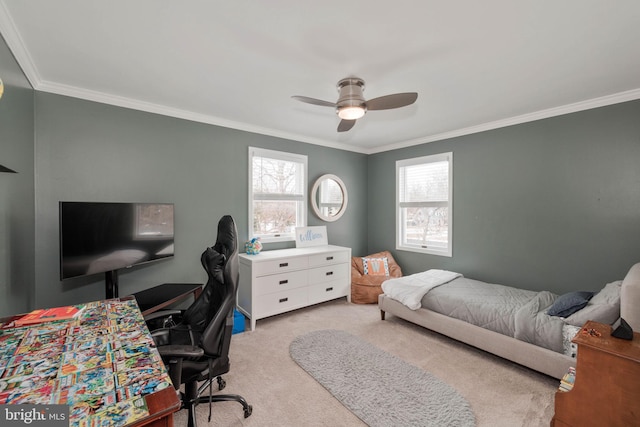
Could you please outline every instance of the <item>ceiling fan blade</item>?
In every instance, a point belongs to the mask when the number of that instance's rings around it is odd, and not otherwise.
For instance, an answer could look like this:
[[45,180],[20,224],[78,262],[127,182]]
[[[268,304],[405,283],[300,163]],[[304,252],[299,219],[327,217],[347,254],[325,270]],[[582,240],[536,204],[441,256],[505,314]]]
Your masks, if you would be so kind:
[[303,102],[315,105],[332,107],[336,108],[336,104],[331,102],[321,100],[313,98],[302,96],[292,96],[292,98],[297,100]]
[[337,129],[338,132],[345,132],[349,130],[355,125],[356,121],[357,120],[346,120],[344,119],[340,121],[340,122]]
[[414,92],[408,93],[400,93],[389,95],[384,96],[376,98],[366,101],[367,110],[382,110],[393,109],[403,107],[412,104],[416,101],[418,94]]

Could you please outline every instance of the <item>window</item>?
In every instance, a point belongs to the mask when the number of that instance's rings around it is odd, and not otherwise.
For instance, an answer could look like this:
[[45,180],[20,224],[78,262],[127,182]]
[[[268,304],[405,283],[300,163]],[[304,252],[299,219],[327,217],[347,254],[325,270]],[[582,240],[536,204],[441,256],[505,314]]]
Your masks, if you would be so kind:
[[270,242],[290,240],[295,240],[295,227],[306,226],[307,216],[306,190],[307,184],[307,156],[249,147],[249,231],[250,237],[260,237],[263,242]]
[[396,249],[447,256],[452,256],[452,170],[453,156],[451,152],[442,154],[396,161],[397,205],[397,237]]

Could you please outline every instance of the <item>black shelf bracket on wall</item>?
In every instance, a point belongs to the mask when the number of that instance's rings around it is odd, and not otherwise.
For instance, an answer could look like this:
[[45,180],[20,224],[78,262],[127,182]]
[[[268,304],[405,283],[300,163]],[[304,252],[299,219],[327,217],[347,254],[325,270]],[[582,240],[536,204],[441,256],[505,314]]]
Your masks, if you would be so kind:
[[0,172],[17,173],[17,172],[2,165],[0,165]]

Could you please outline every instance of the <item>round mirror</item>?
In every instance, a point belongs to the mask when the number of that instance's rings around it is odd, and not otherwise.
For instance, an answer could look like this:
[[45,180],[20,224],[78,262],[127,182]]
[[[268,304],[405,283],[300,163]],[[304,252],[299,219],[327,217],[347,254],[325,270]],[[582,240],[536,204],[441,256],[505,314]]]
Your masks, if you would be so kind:
[[345,186],[341,179],[334,175],[330,174],[326,174],[317,179],[312,189],[311,196],[311,200],[313,208],[317,216],[325,221],[332,222],[340,218],[344,213],[346,209],[348,200],[347,191]]

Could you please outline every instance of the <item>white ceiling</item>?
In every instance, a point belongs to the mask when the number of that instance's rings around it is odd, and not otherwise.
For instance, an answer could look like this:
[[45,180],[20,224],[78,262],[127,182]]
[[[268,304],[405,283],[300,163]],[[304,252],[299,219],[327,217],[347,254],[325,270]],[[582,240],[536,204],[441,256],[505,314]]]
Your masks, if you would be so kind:
[[[197,0],[0,0],[0,31],[35,89],[300,141],[367,153],[372,153],[640,98],[640,2],[636,0],[545,0],[527,1],[499,0],[421,1],[393,0],[307,1],[303,0],[235,1]],[[367,99],[398,92],[419,92],[416,104],[392,111],[371,111],[347,133],[336,133],[339,120],[332,108],[309,105],[290,99],[295,94],[336,102],[336,82],[346,76],[359,76],[367,82],[364,94]]]

